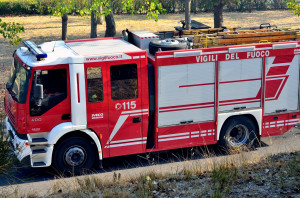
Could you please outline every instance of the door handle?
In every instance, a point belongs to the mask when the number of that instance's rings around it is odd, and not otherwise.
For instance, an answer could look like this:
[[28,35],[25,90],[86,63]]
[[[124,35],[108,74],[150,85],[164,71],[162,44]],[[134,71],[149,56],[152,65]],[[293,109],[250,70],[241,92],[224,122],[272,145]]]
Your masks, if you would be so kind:
[[61,119],[63,120],[67,120],[71,119],[71,114],[63,114]]
[[137,123],[141,122],[141,117],[134,117],[133,119],[133,123]]

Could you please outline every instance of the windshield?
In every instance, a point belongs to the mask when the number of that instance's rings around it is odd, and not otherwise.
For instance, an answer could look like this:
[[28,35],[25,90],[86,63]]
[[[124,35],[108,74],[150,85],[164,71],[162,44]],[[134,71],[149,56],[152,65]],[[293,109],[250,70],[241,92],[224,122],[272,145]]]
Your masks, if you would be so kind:
[[25,103],[27,94],[28,83],[29,73],[21,64],[16,58],[14,58],[14,62],[12,68],[11,66],[10,76],[6,87],[12,96],[17,102],[21,103]]

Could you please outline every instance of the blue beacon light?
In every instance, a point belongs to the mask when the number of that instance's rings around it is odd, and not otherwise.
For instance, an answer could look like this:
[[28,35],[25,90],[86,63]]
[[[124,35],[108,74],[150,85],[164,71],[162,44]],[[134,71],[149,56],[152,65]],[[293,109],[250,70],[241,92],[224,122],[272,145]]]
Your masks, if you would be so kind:
[[28,41],[23,41],[23,44],[27,47],[29,51],[35,55],[37,59],[37,61],[40,61],[46,58],[47,58],[47,53],[46,53],[37,46],[33,41],[27,40]]

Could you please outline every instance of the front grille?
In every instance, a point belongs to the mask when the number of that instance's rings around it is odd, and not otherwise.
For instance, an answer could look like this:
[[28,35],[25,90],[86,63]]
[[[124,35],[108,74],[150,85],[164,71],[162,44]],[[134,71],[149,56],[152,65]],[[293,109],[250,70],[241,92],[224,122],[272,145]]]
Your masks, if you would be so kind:
[[14,124],[15,126],[15,118],[11,112],[9,108],[6,108],[6,109],[8,116],[9,120],[13,126]]
[[16,131],[14,127],[13,126],[14,134],[13,135],[13,133],[10,129],[8,132],[12,140],[15,138],[14,133],[19,139],[25,140],[28,140],[27,134],[21,134]]
[[27,135],[28,134],[21,134],[16,131],[15,132],[16,136],[18,136],[18,138],[24,140],[28,140]]
[[9,135],[12,140],[14,139],[14,136],[11,130],[8,130]]

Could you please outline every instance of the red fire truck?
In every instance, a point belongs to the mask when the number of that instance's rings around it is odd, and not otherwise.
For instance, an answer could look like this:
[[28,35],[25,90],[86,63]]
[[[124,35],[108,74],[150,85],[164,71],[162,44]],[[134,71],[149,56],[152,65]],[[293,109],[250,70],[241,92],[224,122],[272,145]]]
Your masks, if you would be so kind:
[[91,167],[104,158],[219,143],[223,146],[232,149],[242,146],[251,146],[256,138],[283,134],[293,127],[299,120],[299,65],[300,43],[296,41],[283,42],[167,51],[159,51],[154,54],[148,53],[149,40],[157,39],[156,35],[145,32],[135,32],[131,40],[133,44],[120,38],[103,38],[84,40],[47,42],[37,46],[33,41],[24,41],[25,46],[18,49],[14,54],[14,61],[6,88],[5,103],[7,132],[14,151],[19,160],[30,155],[31,167],[45,167],[53,165],[60,171],[80,170]]

